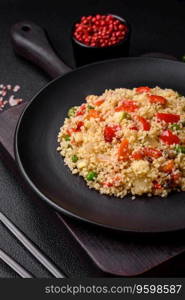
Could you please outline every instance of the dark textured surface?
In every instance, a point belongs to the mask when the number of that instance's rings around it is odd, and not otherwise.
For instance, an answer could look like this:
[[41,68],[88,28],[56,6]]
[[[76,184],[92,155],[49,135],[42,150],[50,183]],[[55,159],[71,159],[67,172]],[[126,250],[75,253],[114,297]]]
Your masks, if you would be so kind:
[[[168,1],[168,3],[159,1],[135,1],[131,0],[125,1],[100,1],[96,0],[82,1],[69,1],[65,4],[61,1],[37,1],[1,0],[0,5],[0,38],[1,42],[0,53],[0,82],[14,84],[18,83],[22,85],[21,96],[28,100],[47,82],[48,78],[42,73],[28,63],[19,58],[15,57],[11,47],[9,36],[9,29],[12,24],[23,19],[28,19],[33,21],[46,28],[54,45],[58,52],[68,64],[73,65],[72,53],[70,43],[70,30],[69,25],[73,19],[82,14],[100,10],[121,14],[130,21],[132,25],[133,33],[131,44],[131,55],[139,55],[144,52],[155,51],[170,53],[179,57],[185,53],[185,34],[184,17],[185,1]],[[11,169],[7,159],[1,151],[0,174],[0,194],[1,210],[7,214],[13,221],[55,261],[59,267],[63,268],[71,276],[95,276],[102,275],[83,251],[72,238],[65,228],[57,219],[53,211],[37,198],[32,196],[32,201],[29,200],[20,183],[19,175]],[[38,277],[50,276],[21,248],[0,224],[0,233],[1,239],[0,246],[14,257]],[[184,276],[184,265],[183,267],[184,256],[182,255],[146,274],[149,276],[153,274],[157,276],[163,276],[167,275],[176,276]],[[0,262],[0,277],[15,277],[15,275],[10,269]]]
[[[52,210],[36,197],[28,187],[26,187],[26,194],[24,191],[21,178],[20,178],[16,168],[12,168],[12,163],[4,153],[0,153],[1,165],[0,172],[4,175],[0,182],[1,188],[0,206],[2,211],[20,228],[24,231],[29,238],[33,241],[49,256],[55,261],[59,268],[63,269],[68,276],[96,276],[100,273],[83,251],[77,244],[56,216],[53,210]],[[20,262],[23,266],[29,270],[37,277],[48,277],[50,276],[32,257],[28,252],[24,250],[22,246],[10,235],[4,227],[0,223],[0,233],[1,239],[0,246]],[[2,263],[0,263],[0,277],[11,276],[16,276]]]

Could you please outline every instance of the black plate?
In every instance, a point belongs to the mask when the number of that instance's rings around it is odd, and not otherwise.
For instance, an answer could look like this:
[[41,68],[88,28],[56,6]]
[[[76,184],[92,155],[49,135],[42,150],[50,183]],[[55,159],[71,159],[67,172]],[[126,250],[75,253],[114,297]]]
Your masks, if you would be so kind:
[[185,64],[166,60],[147,58],[123,58],[91,65],[78,69],[63,76],[52,82],[37,95],[28,106],[20,118],[16,131],[15,140],[15,152],[18,163],[24,176],[29,183],[38,194],[42,198],[59,211],[86,221],[114,229],[133,232],[162,232],[178,230],[185,228],[185,201],[183,192],[170,194],[167,198],[153,197],[149,198],[145,196],[137,197],[133,201],[130,196],[123,199],[108,196],[100,195],[97,191],[89,189],[82,178],[77,175],[72,175],[69,169],[63,164],[63,158],[56,152],[57,144],[57,135],[69,108],[75,105],[79,105],[83,102],[86,95],[93,94],[100,94],[106,89],[120,88],[122,87],[131,88],[146,85],[153,87],[158,85],[162,88],[171,88],[185,95]]

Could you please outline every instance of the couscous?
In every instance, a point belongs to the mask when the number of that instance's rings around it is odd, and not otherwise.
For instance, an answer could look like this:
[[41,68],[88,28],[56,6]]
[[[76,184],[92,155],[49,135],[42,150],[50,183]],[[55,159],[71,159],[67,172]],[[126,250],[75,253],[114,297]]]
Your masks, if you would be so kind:
[[131,89],[121,88],[113,90],[107,90],[101,95],[88,95],[85,102],[78,106],[70,108],[66,119],[58,134],[59,152],[64,158],[64,162],[69,167],[73,174],[78,174],[84,178],[89,188],[93,188],[104,194],[113,195],[121,198],[128,194],[137,195],[147,194],[149,196],[156,195],[165,196],[173,190],[181,190],[185,191],[185,98],[175,91],[171,89],[151,88],[144,86]]

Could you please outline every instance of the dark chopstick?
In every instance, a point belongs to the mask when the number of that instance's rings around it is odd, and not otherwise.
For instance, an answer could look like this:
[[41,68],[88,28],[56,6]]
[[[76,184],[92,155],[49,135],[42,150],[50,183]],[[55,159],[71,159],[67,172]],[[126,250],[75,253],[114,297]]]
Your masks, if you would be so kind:
[[51,261],[51,260],[44,255],[39,248],[30,241],[10,220],[1,212],[0,213],[0,220],[4,225],[19,241],[35,258],[36,259],[55,277],[58,278],[66,278],[66,275],[59,270]]
[[23,278],[33,278],[33,276],[19,264],[12,258],[6,253],[1,249],[0,250],[0,259],[3,261],[12,269],[19,275]]

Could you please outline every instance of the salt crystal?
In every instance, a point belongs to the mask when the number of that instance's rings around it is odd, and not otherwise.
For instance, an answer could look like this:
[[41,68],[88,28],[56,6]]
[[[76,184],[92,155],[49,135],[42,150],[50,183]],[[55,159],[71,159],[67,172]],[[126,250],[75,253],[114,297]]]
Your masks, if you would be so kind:
[[5,105],[9,104],[9,106],[15,106],[22,102],[24,100],[20,98],[15,98],[15,96],[14,95],[10,95],[8,101],[6,100],[4,100],[4,98],[6,99],[7,97],[7,93],[9,96],[10,91],[17,92],[20,88],[20,86],[18,85],[12,86],[11,84],[3,85],[5,84],[0,84],[0,110],[2,111],[5,106]]
[[13,95],[11,96],[10,96],[9,100],[9,104],[10,106],[14,106],[18,104],[24,100],[20,98],[14,98],[14,95]]
[[11,95],[9,99],[8,102],[9,100],[9,104],[10,106],[14,106],[18,103],[17,102],[13,95],[12,96]]
[[20,86],[19,85],[15,85],[13,89],[14,92],[17,92],[20,88]]

